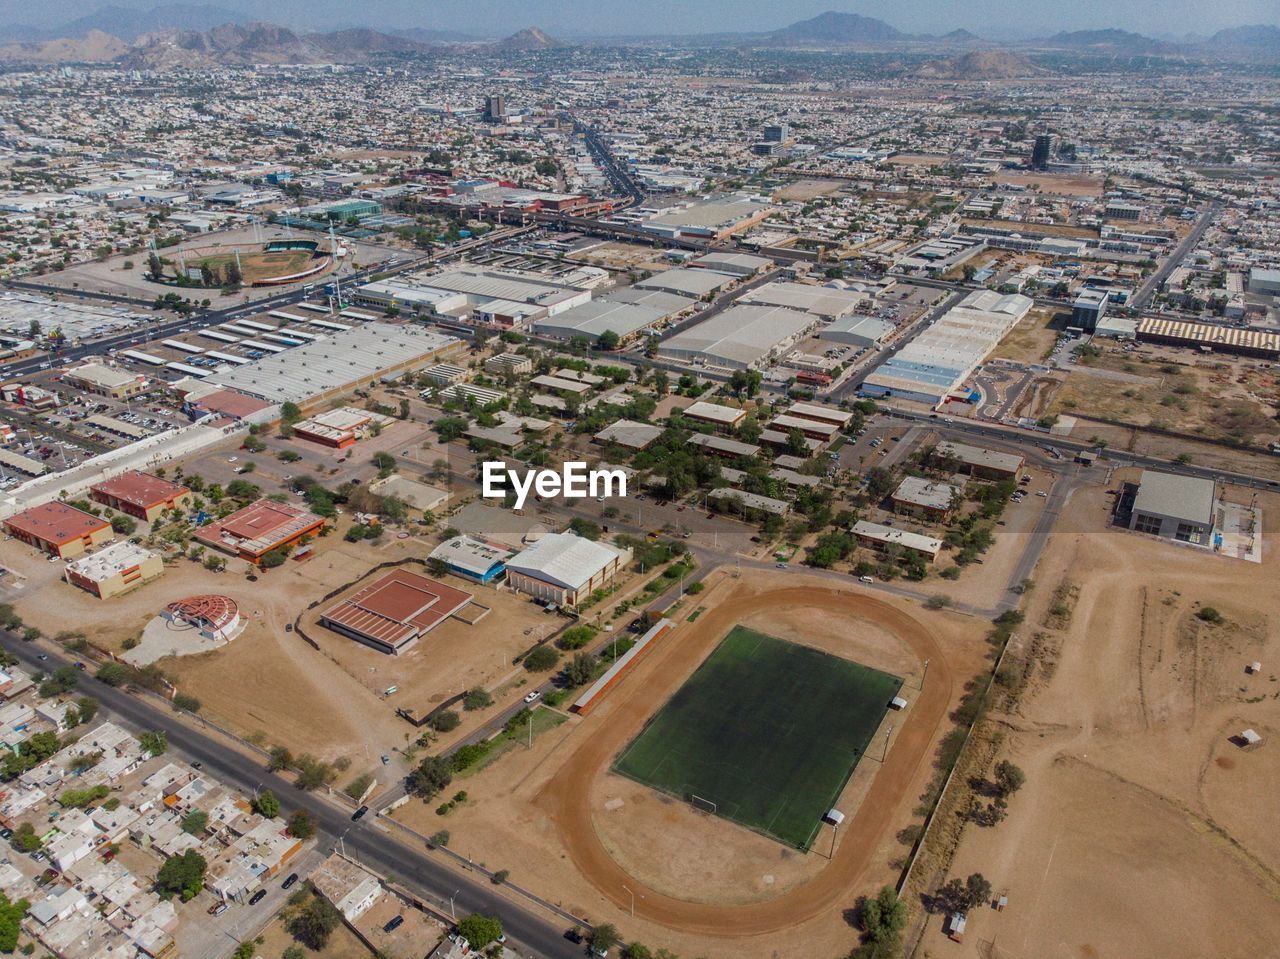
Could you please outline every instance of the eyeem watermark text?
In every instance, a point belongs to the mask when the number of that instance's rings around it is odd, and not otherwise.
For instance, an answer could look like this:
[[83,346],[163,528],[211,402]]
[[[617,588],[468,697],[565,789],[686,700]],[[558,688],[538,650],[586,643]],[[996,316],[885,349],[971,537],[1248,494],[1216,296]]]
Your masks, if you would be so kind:
[[510,491],[515,495],[514,509],[522,509],[531,490],[540,498],[559,497],[569,499],[592,497],[625,497],[627,493],[627,477],[623,470],[590,470],[585,462],[575,461],[562,463],[559,471],[552,469],[533,469],[521,473],[507,468],[505,463],[497,461],[485,461],[482,465],[482,497],[504,500]]

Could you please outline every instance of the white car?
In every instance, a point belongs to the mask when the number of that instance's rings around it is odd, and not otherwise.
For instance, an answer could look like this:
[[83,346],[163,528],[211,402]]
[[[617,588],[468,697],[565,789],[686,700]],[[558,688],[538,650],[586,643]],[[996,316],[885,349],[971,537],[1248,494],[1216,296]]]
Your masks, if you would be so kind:
[[542,695],[540,690],[534,690],[525,696],[523,700],[525,704],[531,704],[537,701]]

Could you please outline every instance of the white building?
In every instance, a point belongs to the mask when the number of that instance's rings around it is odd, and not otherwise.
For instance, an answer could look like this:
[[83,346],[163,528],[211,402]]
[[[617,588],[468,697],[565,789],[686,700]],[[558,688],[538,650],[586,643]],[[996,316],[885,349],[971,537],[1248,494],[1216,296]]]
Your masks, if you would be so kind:
[[563,605],[575,605],[612,581],[630,559],[631,553],[606,543],[589,540],[571,533],[557,534],[551,532],[507,562],[507,582],[512,588],[545,602]]

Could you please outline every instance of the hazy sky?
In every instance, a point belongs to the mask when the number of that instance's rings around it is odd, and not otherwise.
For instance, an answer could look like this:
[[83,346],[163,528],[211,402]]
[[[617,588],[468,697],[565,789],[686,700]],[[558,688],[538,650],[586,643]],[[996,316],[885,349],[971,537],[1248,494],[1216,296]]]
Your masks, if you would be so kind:
[[906,32],[940,33],[961,27],[988,38],[1040,35],[1064,29],[1115,27],[1153,35],[1207,34],[1223,27],[1280,21],[1280,4],[1275,0],[1043,0],[701,0],[356,0],[136,0],[105,0],[101,4],[82,0],[0,0],[0,14],[13,23],[55,26],[104,6],[146,9],[167,3],[205,4],[304,29],[351,25],[391,28],[420,27],[456,30],[487,36],[504,35],[533,24],[563,35],[681,33],[768,30],[832,9],[877,17]]

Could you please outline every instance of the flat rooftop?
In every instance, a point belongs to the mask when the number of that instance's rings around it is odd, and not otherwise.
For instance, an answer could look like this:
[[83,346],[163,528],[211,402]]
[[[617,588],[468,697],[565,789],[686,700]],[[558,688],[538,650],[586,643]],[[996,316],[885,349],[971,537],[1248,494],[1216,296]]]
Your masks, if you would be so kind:
[[378,643],[398,647],[426,633],[471,602],[472,594],[407,570],[399,569],[388,573],[326,611],[322,617],[326,624],[360,635]]
[[1144,470],[1141,475],[1138,492],[1133,505],[1133,512],[1160,515],[1196,523],[1209,527],[1213,526],[1217,499],[1215,482],[1211,479],[1194,477]]
[[144,508],[165,502],[190,490],[186,487],[147,473],[135,470],[130,470],[109,478],[91,487],[91,492],[97,493]]
[[110,526],[105,520],[59,501],[53,501],[36,506],[16,514],[4,521],[7,526],[32,538],[61,545]]
[[139,566],[157,554],[129,541],[119,541],[105,547],[94,554],[80,558],[68,563],[66,568],[69,572],[94,582],[104,582],[128,570]]
[[226,517],[198,529],[195,534],[196,539],[222,549],[242,549],[255,554],[266,552],[278,544],[286,541],[309,527],[323,522],[322,518],[291,504],[262,499],[230,514]]

